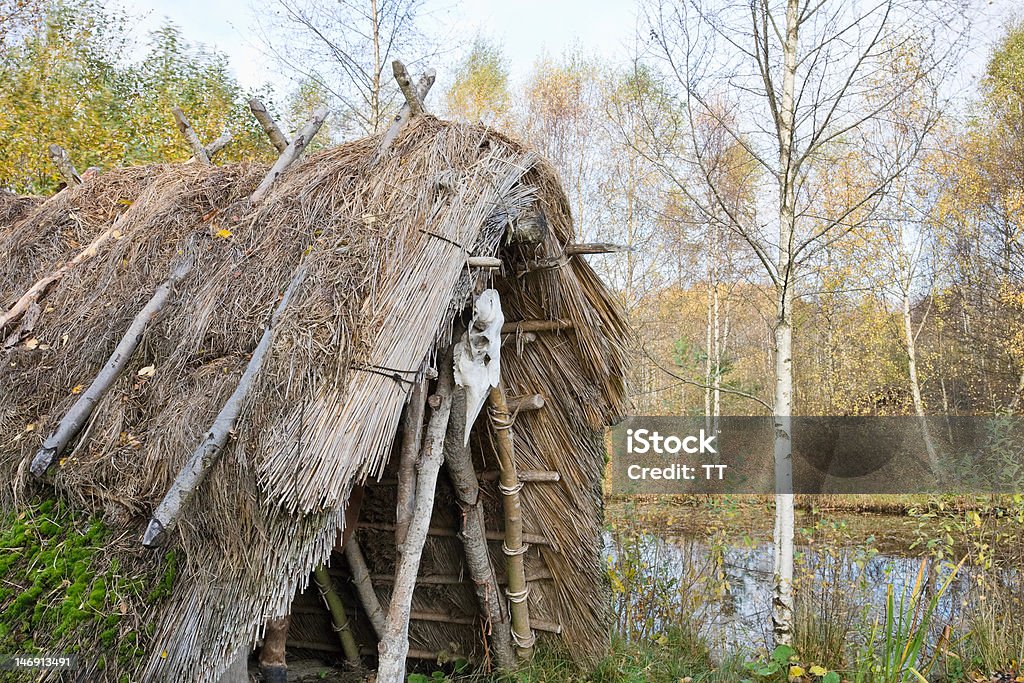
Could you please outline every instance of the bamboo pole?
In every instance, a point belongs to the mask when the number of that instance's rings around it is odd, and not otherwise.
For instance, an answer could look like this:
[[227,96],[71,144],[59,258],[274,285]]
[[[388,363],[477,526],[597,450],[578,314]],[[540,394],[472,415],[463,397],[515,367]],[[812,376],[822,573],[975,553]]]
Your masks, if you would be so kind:
[[405,678],[405,662],[409,649],[408,632],[412,598],[423,548],[427,535],[432,514],[437,477],[444,457],[445,436],[449,422],[452,402],[453,368],[452,351],[449,347],[440,361],[436,395],[440,399],[429,420],[417,480],[415,511],[404,543],[398,546],[394,588],[391,596],[384,634],[379,643],[378,683],[402,683]]
[[195,260],[189,258],[174,269],[169,278],[158,286],[154,294],[134,318],[104,366],[88,388],[79,398],[60,422],[55,430],[44,442],[32,461],[31,472],[40,478],[63,452],[87,422],[95,407],[109,391],[135,352],[147,328],[165,306],[173,289],[192,269]]
[[467,406],[466,391],[457,387],[453,393],[453,402],[444,449],[445,461],[462,513],[462,539],[467,565],[483,615],[487,622],[485,633],[489,634],[491,647],[495,662],[500,669],[511,669],[515,663],[515,656],[512,649],[510,626],[506,616],[506,608],[491,561],[487,545],[484,511],[479,495],[479,484],[469,448],[465,443],[464,435]]
[[142,539],[143,545],[151,548],[160,546],[176,525],[181,514],[212,467],[217,460],[234,428],[248,394],[254,384],[270,348],[274,330],[292,297],[304,280],[306,273],[305,265],[300,265],[296,270],[289,285],[266,325],[262,336],[237,386],[222,408],[202,441],[179,472],[167,493],[154,512]]
[[386,616],[375,592],[366,562],[360,546],[353,534],[344,545],[343,549],[349,565],[351,576],[361,603],[367,614],[378,639],[382,637],[385,629]]
[[330,576],[322,565],[314,571],[314,577],[321,594],[330,611],[334,629],[338,636],[346,660],[354,664],[360,662],[359,648],[353,636],[343,602],[334,589]]
[[48,147],[48,155],[50,160],[63,178],[68,187],[79,185],[83,182],[81,177],[75,168],[66,150],[57,144],[50,144]]
[[407,404],[403,433],[398,476],[395,538],[397,546],[403,544],[414,512],[417,473],[415,464],[421,448],[426,396],[425,362]]
[[277,149],[279,154],[283,153],[287,149],[289,142],[260,99],[256,98],[251,98],[248,104],[254,116],[268,136],[273,146]]
[[529,585],[526,580],[525,565],[523,557],[529,546],[524,543],[521,504],[519,493],[522,487],[516,468],[512,429],[514,421],[507,405],[503,384],[499,383],[497,387],[492,388],[489,395],[490,403],[488,412],[495,439],[500,472],[499,485],[502,494],[505,526],[505,540],[502,548],[506,558],[508,585],[505,596],[509,599],[512,624],[512,636],[521,657],[528,658],[532,655],[535,637],[530,625],[530,617],[527,602],[529,594]]
[[326,107],[321,107],[314,112],[311,118],[296,134],[294,138],[280,155],[259,185],[249,198],[254,204],[262,200],[278,177],[293,163],[298,159],[321,127],[329,112]]
[[179,107],[174,107],[172,110],[178,129],[192,150],[194,158],[204,165],[210,165],[211,161],[206,149],[202,144],[186,116]]

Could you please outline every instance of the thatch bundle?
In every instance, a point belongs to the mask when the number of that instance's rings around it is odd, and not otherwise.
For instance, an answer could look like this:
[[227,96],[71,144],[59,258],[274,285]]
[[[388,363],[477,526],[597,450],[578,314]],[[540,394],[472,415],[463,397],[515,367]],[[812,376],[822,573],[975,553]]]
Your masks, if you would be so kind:
[[[171,541],[178,551],[178,574],[169,597],[154,603],[124,599],[122,629],[144,633],[146,661],[96,665],[102,651],[86,632],[49,645],[54,652],[72,642],[87,644],[82,680],[100,680],[124,671],[147,680],[214,680],[235,653],[251,646],[268,618],[285,614],[315,567],[329,561],[349,493],[356,484],[383,479],[368,494],[361,521],[376,536],[395,519],[389,460],[409,391],[424,361],[450,340],[453,321],[461,317],[476,283],[466,256],[501,255],[505,269],[493,278],[508,320],[564,319],[572,326],[523,345],[510,342],[502,358],[502,379],[511,395],[544,394],[546,407],[517,416],[515,442],[521,470],[557,470],[561,481],[525,487],[521,495],[528,532],[547,540],[526,555],[539,581],[529,603],[541,619],[561,625],[563,639],[582,656],[593,653],[605,630],[599,546],[602,446],[595,432],[624,409],[624,322],[611,297],[586,263],[577,257],[556,268],[527,270],[537,258],[559,257],[573,237],[568,205],[552,167],[514,142],[481,127],[451,124],[421,115],[404,128],[387,156],[375,162],[378,138],[367,138],[316,153],[291,167],[257,206],[246,200],[267,169],[256,164],[152,166],[112,170],[38,203],[0,196],[0,302],[5,307],[107,230],[113,232],[94,257],[71,269],[49,288],[32,328],[10,338],[0,376],[0,465],[13,485],[3,491],[3,508],[17,510],[30,478],[27,462],[99,370],[153,291],[186,258],[195,264],[145,335],[126,371],[95,409],[84,432],[51,472],[52,485],[76,507],[95,512],[120,533],[109,554],[123,571],[156,577],[166,570],[164,555],[138,546],[146,520],[234,388],[281,294],[301,268],[306,276],[273,332],[272,348],[225,452],[185,512]],[[478,654],[479,625],[425,623],[412,629],[413,646],[436,651],[455,641]],[[475,613],[471,588],[422,585],[416,590],[419,611]],[[456,537],[432,536],[420,574],[458,574],[460,551]],[[541,244],[517,246],[502,239],[512,221],[540,207],[551,231]],[[458,511],[442,486],[435,507],[435,526],[458,529]],[[494,450],[485,428],[471,436],[479,470],[494,470]],[[385,543],[368,556],[374,575],[394,571]],[[488,529],[501,529],[499,495],[491,484],[488,493]],[[386,604],[387,585],[375,586]]]

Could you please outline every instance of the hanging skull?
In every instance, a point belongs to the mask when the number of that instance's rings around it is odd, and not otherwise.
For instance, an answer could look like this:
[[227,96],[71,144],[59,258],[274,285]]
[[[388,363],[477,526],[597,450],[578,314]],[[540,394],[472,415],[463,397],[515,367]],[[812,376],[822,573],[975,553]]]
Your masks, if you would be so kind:
[[500,362],[501,330],[504,320],[498,292],[492,289],[486,289],[474,301],[473,318],[467,331],[455,348],[454,377],[456,384],[464,389],[466,394],[466,406],[465,445],[468,441],[471,428],[488,396],[490,388],[498,385],[500,378]]

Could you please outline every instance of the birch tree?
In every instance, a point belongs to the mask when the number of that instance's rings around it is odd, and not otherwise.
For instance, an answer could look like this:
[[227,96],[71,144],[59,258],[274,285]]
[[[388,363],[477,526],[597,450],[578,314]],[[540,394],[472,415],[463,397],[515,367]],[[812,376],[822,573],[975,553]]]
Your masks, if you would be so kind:
[[[757,0],[713,5],[702,0],[675,3],[653,0],[645,9],[649,32],[642,58],[657,66],[674,85],[684,112],[680,127],[657,131],[646,142],[645,151],[708,221],[717,222],[743,239],[754,252],[776,301],[773,329],[776,510],[772,618],[776,643],[791,643],[793,627],[793,538],[794,504],[792,475],[793,353],[793,309],[800,282],[801,266],[827,245],[857,229],[870,218],[892,183],[916,158],[939,113],[938,83],[961,42],[961,8],[952,4],[920,0],[880,0],[852,3],[841,0]],[[706,152],[707,138],[701,125],[711,118],[764,170],[759,212],[734,208],[723,200]],[[872,181],[853,191],[842,205],[823,206],[817,196],[832,180],[828,160],[842,148],[854,148],[873,168]],[[889,83],[890,97],[873,98],[885,69],[906,45],[914,45],[925,59],[902,83]],[[895,106],[902,91],[927,85],[934,96],[922,123],[895,121]],[[893,148],[882,133],[889,125],[909,126],[905,146]]]

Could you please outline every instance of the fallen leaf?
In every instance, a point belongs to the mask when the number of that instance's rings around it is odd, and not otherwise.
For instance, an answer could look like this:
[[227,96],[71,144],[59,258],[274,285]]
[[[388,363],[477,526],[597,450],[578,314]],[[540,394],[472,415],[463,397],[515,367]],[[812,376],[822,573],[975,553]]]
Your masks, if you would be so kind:
[[151,377],[155,375],[155,366],[149,365],[139,370],[137,374],[141,377]]
[[83,390],[84,389],[84,385],[83,384],[79,384],[77,385],[71,389],[71,393],[74,395],[80,394]]
[[34,423],[30,423],[26,425],[25,430],[27,432],[32,432],[36,428],[36,424]]
[[36,349],[40,344],[39,340],[33,337],[27,340],[24,344],[25,347],[31,350]]
[[118,240],[123,239],[124,235],[121,230],[114,230],[111,234],[111,235],[114,239]]
[[812,665],[808,670],[811,675],[818,677],[822,677],[826,675],[827,671],[825,668],[819,665]]
[[215,236],[222,239],[227,239],[233,236],[233,233],[229,230],[225,228],[222,228],[215,233]]

